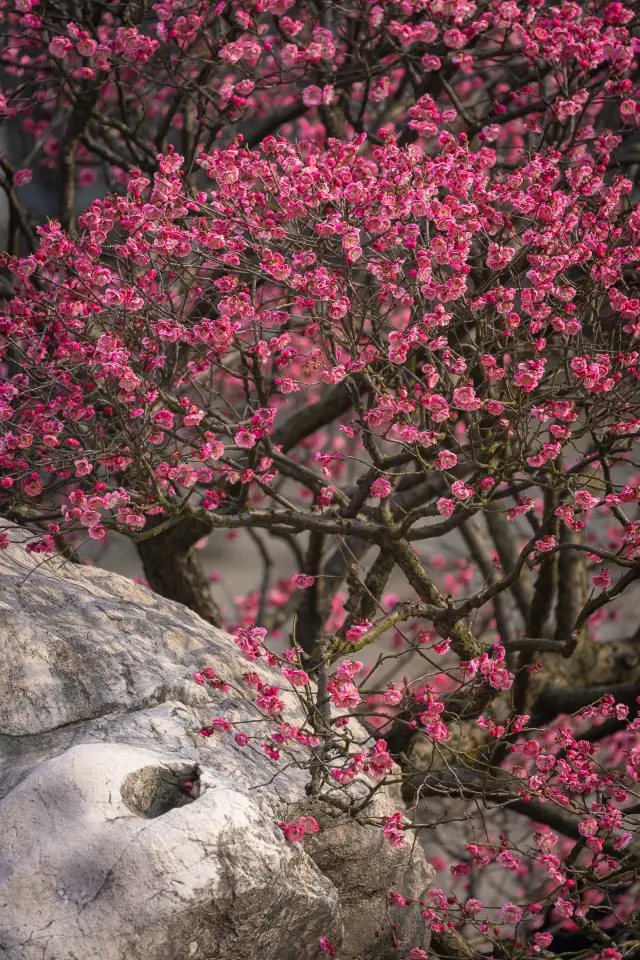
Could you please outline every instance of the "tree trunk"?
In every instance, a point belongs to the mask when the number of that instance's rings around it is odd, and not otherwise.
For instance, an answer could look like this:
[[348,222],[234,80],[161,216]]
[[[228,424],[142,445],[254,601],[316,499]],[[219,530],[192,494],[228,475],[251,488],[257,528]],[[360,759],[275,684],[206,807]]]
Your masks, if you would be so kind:
[[[200,539],[210,533],[210,529],[204,521],[186,519],[167,531],[138,543],[137,548],[149,586],[163,597],[181,603],[195,612],[206,621],[218,627],[222,624],[220,611],[212,595],[210,585],[193,545]],[[158,525],[163,519],[158,518]]]

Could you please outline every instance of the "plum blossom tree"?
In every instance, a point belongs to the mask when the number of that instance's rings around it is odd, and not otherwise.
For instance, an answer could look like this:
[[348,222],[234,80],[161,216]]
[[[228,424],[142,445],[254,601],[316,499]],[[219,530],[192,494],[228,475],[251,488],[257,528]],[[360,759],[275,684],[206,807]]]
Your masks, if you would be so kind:
[[[582,936],[576,957],[635,958],[640,949],[636,910],[640,854],[632,842],[637,823],[639,661],[632,626],[624,643],[598,643],[598,635],[640,580],[640,476],[635,456],[640,428],[640,298],[637,274],[640,216],[633,184],[636,144],[637,13],[633,4],[406,2],[388,4],[196,3],[5,3],[4,114],[32,137],[29,167],[59,166],[61,218],[37,227],[19,193],[29,174],[2,160],[13,244],[2,259],[15,288],[0,317],[0,511],[33,531],[32,552],[74,554],[78,540],[123,533],[137,544],[150,586],[218,623],[220,616],[192,548],[213,530],[248,530],[268,566],[272,537],[289,543],[299,569],[290,580],[246,598],[235,624],[236,642],[248,661],[257,712],[273,719],[273,736],[259,744],[221,715],[200,731],[308,768],[311,796],[358,819],[380,784],[401,780],[407,809],[380,825],[391,844],[456,823],[449,879],[423,903],[394,905],[421,911],[440,957],[547,955],[566,930]],[[259,677],[260,662],[275,666],[307,711],[304,728],[283,724],[281,690]],[[101,173],[113,190],[78,215],[74,191],[87,170]],[[301,842],[319,826],[313,816],[280,826],[289,842]],[[226,688],[214,666],[195,682]],[[345,721],[353,714],[366,725],[366,741]],[[388,590],[397,575],[406,586],[404,600]],[[269,643],[280,634],[290,639],[284,654]],[[339,957],[339,947],[323,939],[318,950]],[[409,944],[405,955],[420,960],[424,951]]]
[[636,38],[636,4],[620,2],[552,5],[542,0],[477,3],[466,0],[406,0],[384,4],[347,0],[342,3],[236,0],[215,4],[202,0],[135,1],[105,4],[94,0],[3,0],[0,113],[16,144],[21,169],[15,171],[5,157],[2,167],[12,209],[12,242],[36,243],[19,190],[33,173],[51,171],[58,176],[58,215],[64,229],[74,224],[76,190],[100,180],[111,188],[125,188],[129,171],[138,167],[147,177],[157,171],[157,157],[171,143],[185,156],[185,176],[196,175],[198,154],[242,134],[250,148],[276,132],[322,144],[327,136],[346,139],[366,132],[369,144],[380,140],[379,129],[396,134],[402,146],[417,141],[428,154],[437,150],[437,134],[443,123],[465,131],[472,145],[495,144],[501,163],[516,164],[546,145],[568,153],[600,156],[616,170],[634,171],[637,167]]
[[[132,169],[152,177],[159,158],[171,144],[184,156],[183,174],[194,189],[199,176],[198,155],[241,135],[250,148],[276,132],[323,147],[328,137],[347,139],[366,133],[368,144],[381,144],[390,132],[401,146],[416,142],[429,157],[439,151],[438,134],[442,127],[465,133],[473,150],[490,143],[496,154],[494,173],[514,168],[544,148],[554,148],[563,156],[594,158],[612,174],[636,173],[635,12],[634,4],[579,4],[511,3],[484,6],[466,2],[305,4],[295,6],[287,0],[270,3],[114,3],[8,0],[3,5],[2,90],[0,109],[10,140],[20,147],[1,158],[2,184],[9,202],[9,246],[12,253],[34,252],[38,242],[28,182],[34,176],[40,195],[55,176],[54,209],[63,228],[74,227],[79,188],[125,190]],[[146,574],[155,589],[197,605],[208,616],[216,616],[191,551],[192,537],[183,526],[142,549]]]

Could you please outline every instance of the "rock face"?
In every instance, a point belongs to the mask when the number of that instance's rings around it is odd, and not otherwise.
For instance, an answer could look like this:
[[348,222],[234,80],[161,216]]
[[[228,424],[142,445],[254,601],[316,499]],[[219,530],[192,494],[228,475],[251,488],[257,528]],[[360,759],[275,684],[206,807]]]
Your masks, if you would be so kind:
[[[418,911],[388,912],[385,900],[390,888],[417,900],[433,882],[433,873],[417,846],[398,850],[386,844],[379,828],[361,825],[306,796],[307,771],[270,760],[256,745],[240,748],[229,733],[201,737],[198,729],[216,715],[268,731],[252,706],[253,695],[243,676],[250,668],[231,639],[190,612],[117,575],[27,553],[17,542],[0,555],[0,960],[305,960],[320,957],[320,935],[362,960],[394,960],[427,943]],[[303,813],[314,815],[322,828],[301,844],[287,843],[276,821],[290,821]],[[210,666],[232,689],[209,691],[193,682],[192,673]],[[398,795],[382,790],[370,815],[381,818],[403,809]],[[285,695],[288,721],[301,722],[295,699]],[[267,682],[279,682],[265,665],[257,668]],[[388,944],[389,923],[397,923],[395,947]],[[21,531],[12,531],[12,540],[25,539]]]
[[72,746],[61,755],[36,766],[7,797],[1,806],[3,839],[0,863],[4,881],[0,889],[2,957],[75,957],[85,960],[138,957],[236,960],[252,944],[252,955],[295,960],[300,956],[314,956],[319,929],[339,937],[339,902],[331,882],[320,874],[302,850],[283,843],[277,828],[248,795],[204,772],[199,784],[202,795],[193,801],[150,817],[124,802],[122,785],[145,774],[154,781],[186,779],[194,767],[142,748],[113,743]]

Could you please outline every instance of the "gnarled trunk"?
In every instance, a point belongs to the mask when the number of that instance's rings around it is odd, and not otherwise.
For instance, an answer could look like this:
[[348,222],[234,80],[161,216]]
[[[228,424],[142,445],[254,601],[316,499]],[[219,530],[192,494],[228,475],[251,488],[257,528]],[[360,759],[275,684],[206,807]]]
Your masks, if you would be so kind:
[[[168,530],[137,543],[137,548],[149,586],[163,597],[181,603],[215,626],[221,626],[221,616],[219,608],[212,595],[210,585],[193,544],[210,532],[210,527],[203,521],[187,518]],[[158,517],[157,525],[164,521]]]

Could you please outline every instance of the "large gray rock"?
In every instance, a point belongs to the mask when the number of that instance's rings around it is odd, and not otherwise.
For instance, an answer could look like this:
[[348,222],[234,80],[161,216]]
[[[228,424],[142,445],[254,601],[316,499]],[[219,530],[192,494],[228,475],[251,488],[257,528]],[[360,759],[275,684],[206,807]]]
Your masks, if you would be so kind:
[[319,932],[340,937],[340,907],[336,890],[300,848],[283,842],[281,833],[249,795],[204,772],[199,779],[200,796],[191,803],[175,805],[148,819],[145,807],[125,802],[123,786],[143,777],[155,784],[164,780],[165,791],[182,799],[181,785],[193,769],[156,752],[114,743],[80,745],[36,766],[1,804],[0,881],[0,956],[25,960],[121,960],[190,958],[194,960],[231,960],[251,956],[287,960],[316,956]]
[[[386,898],[390,888],[417,900],[434,879],[417,845],[399,851],[386,844],[378,827],[357,825],[349,817],[306,797],[307,770],[293,763],[271,761],[259,747],[270,728],[257,712],[244,674],[257,667],[246,662],[231,638],[190,612],[117,575],[27,553],[18,543],[0,552],[0,959],[9,960],[305,960],[320,956],[318,940],[323,934],[351,955],[370,960],[396,960],[427,941],[417,910],[387,911]],[[323,828],[300,845],[287,842],[276,823],[312,810]],[[217,714],[259,736],[241,749],[229,733],[200,737],[199,728]],[[383,818],[403,808],[398,794],[382,789],[368,815]],[[232,688],[228,691],[206,689],[193,682],[193,672],[208,666]],[[284,695],[289,721],[300,724],[302,716],[293,693]],[[282,684],[282,679],[260,663],[256,669],[265,680]],[[396,923],[394,949],[388,943],[389,923]],[[12,531],[14,540],[25,540],[23,531]]]

